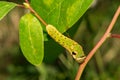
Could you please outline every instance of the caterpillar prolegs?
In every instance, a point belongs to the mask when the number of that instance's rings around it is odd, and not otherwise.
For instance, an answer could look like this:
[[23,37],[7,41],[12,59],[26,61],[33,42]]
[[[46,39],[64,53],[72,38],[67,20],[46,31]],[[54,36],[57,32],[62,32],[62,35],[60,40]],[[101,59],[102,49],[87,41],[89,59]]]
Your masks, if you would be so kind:
[[46,28],[46,29],[48,33],[51,37],[52,38],[58,43],[66,49],[73,57],[76,61],[80,63],[84,61],[85,57],[85,55],[82,48],[78,43],[71,39],[65,36],[58,31],[55,27],[51,25],[47,25]]

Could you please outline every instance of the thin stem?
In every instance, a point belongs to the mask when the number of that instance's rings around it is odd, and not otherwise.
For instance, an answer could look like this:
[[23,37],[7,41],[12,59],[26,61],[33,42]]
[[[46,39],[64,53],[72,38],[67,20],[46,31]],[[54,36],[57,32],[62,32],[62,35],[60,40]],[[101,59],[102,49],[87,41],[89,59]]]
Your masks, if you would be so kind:
[[24,1],[29,4],[29,1],[27,0]]
[[111,34],[111,37],[114,38],[120,38],[120,35],[118,34]]
[[115,23],[120,13],[120,6],[119,6],[110,24],[102,38],[100,40],[90,52],[83,63],[81,64],[78,70],[78,72],[76,76],[75,80],[79,80],[86,65],[87,65],[88,61],[90,61],[90,60],[97,50],[103,43],[109,36],[110,38],[110,31],[112,30],[113,26]]
[[47,25],[47,23],[35,12],[31,6],[30,6],[29,10],[42,22],[46,27]]
[[41,22],[46,26],[48,25],[38,14],[30,5],[28,1],[29,0],[24,0],[27,2],[23,4],[25,5],[25,7],[29,9]]

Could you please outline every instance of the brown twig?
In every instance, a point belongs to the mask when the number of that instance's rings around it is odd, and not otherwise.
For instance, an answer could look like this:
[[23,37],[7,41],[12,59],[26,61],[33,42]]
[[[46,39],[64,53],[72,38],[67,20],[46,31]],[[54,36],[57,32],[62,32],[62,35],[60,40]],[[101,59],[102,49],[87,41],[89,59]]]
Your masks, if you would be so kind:
[[38,14],[30,5],[28,0],[24,0],[27,2],[23,4],[25,5],[25,7],[29,9],[41,22],[46,26],[48,25]]
[[114,38],[120,38],[120,35],[118,34],[111,34],[111,37]]
[[83,63],[81,64],[78,70],[78,72],[76,76],[75,80],[79,80],[86,65],[87,65],[88,61],[90,61],[90,60],[95,53],[96,51],[103,43],[109,36],[110,38],[110,32],[112,29],[120,13],[120,6],[119,6],[110,24],[102,38],[100,40],[90,52]]
[[27,0],[24,1],[29,4],[29,1]]

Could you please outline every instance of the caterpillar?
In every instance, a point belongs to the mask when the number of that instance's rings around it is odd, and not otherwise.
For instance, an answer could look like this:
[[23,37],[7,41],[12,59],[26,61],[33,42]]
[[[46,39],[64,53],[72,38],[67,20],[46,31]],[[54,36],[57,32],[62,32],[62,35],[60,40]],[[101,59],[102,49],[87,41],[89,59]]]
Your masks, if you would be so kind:
[[50,37],[53,39],[67,50],[73,57],[78,63],[82,63],[86,57],[81,46],[76,42],[73,40],[65,36],[61,33],[52,25],[48,24],[46,27],[46,30]]

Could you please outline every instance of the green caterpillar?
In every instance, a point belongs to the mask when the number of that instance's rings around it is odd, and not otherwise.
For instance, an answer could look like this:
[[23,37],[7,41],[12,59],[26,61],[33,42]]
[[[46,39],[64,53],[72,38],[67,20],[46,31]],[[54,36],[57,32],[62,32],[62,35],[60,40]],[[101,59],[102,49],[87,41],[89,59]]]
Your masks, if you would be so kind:
[[[86,57],[81,46],[76,42],[73,40],[61,34],[55,27],[51,25],[47,25],[46,28],[47,31],[50,36],[57,42],[67,50],[73,57],[76,61],[80,63],[83,62]],[[28,3],[24,3],[24,5],[26,8],[30,8],[30,5]]]
[[80,63],[84,61],[85,57],[82,47],[76,42],[73,40],[65,36],[58,31],[55,27],[51,25],[47,25],[46,28],[46,29],[48,33],[51,37],[52,38],[67,50],[73,57],[76,61]]

